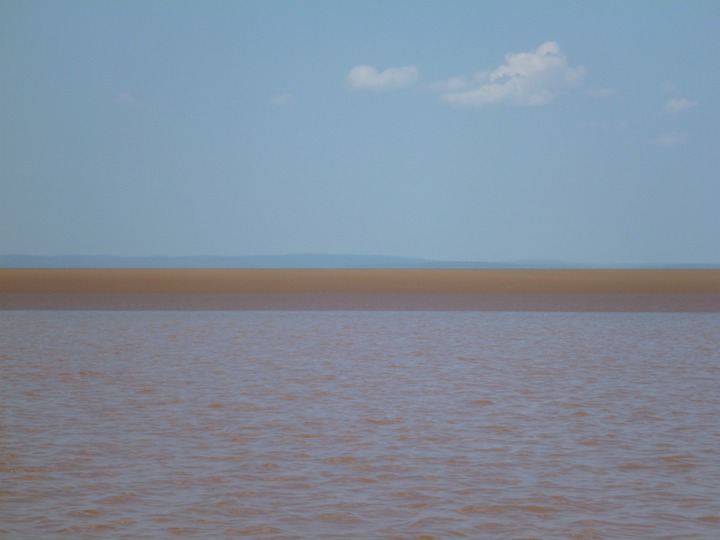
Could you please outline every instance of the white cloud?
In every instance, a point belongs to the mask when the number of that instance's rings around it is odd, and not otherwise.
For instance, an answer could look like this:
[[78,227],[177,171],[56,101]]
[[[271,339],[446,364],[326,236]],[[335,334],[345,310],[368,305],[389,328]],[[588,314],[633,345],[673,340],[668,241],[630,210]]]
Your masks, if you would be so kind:
[[659,146],[676,146],[684,144],[688,138],[684,134],[676,132],[672,132],[670,133],[664,134],[655,138],[654,143]]
[[443,94],[441,99],[450,105],[480,107],[497,104],[504,104],[531,106],[543,105],[552,101],[563,88],[579,82],[585,74],[585,70],[582,66],[574,67],[569,66],[557,43],[552,40],[542,44],[534,52],[508,53],[505,57],[506,63],[487,74],[478,74],[475,78],[479,85],[464,91],[450,91]]
[[294,104],[295,100],[295,97],[292,93],[286,92],[280,94],[273,97],[269,100],[269,105],[273,107],[281,107],[288,106]]
[[116,103],[123,105],[133,106],[136,105],[136,101],[133,97],[133,96],[127,93],[120,93],[116,99]]
[[669,114],[678,114],[686,110],[694,107],[698,105],[698,102],[696,101],[683,98],[672,98],[667,101],[662,111]]
[[472,85],[471,80],[464,76],[457,76],[446,80],[433,82],[427,85],[427,89],[434,92],[444,93],[455,92],[466,89]]
[[667,81],[661,85],[661,90],[666,94],[671,94],[675,93],[677,89],[677,85],[672,81]]
[[352,88],[358,90],[387,91],[406,87],[415,83],[419,76],[419,70],[414,66],[391,67],[383,71],[379,71],[373,67],[365,65],[359,65],[352,68],[346,77],[345,82]]

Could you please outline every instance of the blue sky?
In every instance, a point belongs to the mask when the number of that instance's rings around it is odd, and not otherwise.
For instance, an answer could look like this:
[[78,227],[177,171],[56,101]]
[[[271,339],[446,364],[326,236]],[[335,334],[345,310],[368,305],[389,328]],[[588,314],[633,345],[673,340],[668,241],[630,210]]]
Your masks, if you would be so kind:
[[717,1],[287,1],[5,1],[0,4],[0,254],[255,255],[303,253],[381,254],[439,259],[498,261],[551,258],[589,264],[720,263],[720,5]]

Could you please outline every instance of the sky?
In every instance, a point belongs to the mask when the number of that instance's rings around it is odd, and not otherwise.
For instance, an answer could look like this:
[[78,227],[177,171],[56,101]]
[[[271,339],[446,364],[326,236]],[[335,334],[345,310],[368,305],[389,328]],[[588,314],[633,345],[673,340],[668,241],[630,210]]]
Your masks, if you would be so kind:
[[472,261],[557,260],[586,264],[720,264],[720,3],[715,0],[491,1],[449,0],[306,1],[4,0],[0,4],[0,254],[67,255],[267,255],[305,253],[385,255]]

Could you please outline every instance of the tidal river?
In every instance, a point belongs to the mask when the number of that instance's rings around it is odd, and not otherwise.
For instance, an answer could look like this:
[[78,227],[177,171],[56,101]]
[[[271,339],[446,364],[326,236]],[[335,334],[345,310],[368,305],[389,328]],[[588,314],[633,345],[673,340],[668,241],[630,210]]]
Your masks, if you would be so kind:
[[646,313],[250,311],[0,311],[0,537],[10,539],[104,538],[123,539],[207,538],[352,539],[542,538],[595,539],[717,538],[720,525],[720,315],[716,313]]

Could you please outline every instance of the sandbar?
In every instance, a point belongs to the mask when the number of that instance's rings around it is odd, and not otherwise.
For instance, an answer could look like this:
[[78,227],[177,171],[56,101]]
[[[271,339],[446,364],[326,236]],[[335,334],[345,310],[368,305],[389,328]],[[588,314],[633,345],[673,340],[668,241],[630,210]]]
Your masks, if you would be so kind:
[[475,269],[117,269],[13,269],[0,269],[0,309],[289,309],[434,310],[587,311],[687,311],[720,312],[720,270],[708,269],[678,270],[650,269],[635,270]]

